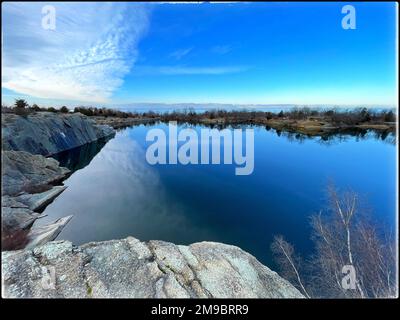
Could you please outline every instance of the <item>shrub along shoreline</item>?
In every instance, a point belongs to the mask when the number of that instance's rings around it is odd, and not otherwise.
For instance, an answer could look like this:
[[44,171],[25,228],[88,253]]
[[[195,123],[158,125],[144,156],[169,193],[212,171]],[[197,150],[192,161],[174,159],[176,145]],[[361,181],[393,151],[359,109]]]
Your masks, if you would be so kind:
[[192,109],[186,109],[159,113],[154,111],[140,112],[128,112],[107,108],[85,107],[75,107],[72,111],[65,106],[59,109],[38,107],[35,103],[30,107],[24,100],[20,99],[15,102],[13,107],[2,107],[2,112],[14,113],[25,116],[33,112],[45,111],[59,113],[79,112],[89,117],[93,117],[99,124],[108,124],[115,128],[120,128],[143,123],[164,122],[175,121],[179,123],[198,124],[216,127],[224,127],[230,125],[260,125],[277,130],[314,136],[320,136],[326,134],[338,133],[351,130],[373,130],[379,132],[396,133],[396,127],[397,115],[394,109],[376,110],[369,108],[358,108],[346,109],[334,108],[314,109],[307,107],[300,108],[296,107],[278,112],[247,110],[220,110],[214,109],[199,113]]

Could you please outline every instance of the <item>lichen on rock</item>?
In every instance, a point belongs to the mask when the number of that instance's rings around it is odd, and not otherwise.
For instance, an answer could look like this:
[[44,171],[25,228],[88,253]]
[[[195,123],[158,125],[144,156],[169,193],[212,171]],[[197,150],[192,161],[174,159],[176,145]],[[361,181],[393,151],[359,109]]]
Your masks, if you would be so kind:
[[[254,257],[237,247],[213,242],[196,243],[189,246],[181,246],[161,241],[142,242],[131,237],[124,239],[90,243],[77,247],[66,241],[54,241],[35,248],[2,253],[3,274],[2,275],[4,297],[85,298],[258,298],[303,298],[302,294],[288,282],[262,264]],[[49,281],[47,270],[54,275]]]

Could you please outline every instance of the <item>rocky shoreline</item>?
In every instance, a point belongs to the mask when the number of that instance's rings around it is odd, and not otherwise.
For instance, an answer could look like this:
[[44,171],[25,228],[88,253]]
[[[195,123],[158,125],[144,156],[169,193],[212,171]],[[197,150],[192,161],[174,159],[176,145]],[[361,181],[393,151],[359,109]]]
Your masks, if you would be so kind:
[[29,248],[54,240],[73,215],[59,219],[48,225],[38,228],[34,226],[34,222],[43,216],[40,212],[59,195],[67,188],[61,185],[62,181],[72,172],[66,168],[59,166],[59,162],[55,159],[46,157],[115,134],[111,127],[98,125],[92,120],[80,114],[57,114],[46,112],[38,112],[25,116],[21,116],[13,114],[2,114],[2,250]]
[[45,157],[115,134],[110,126],[101,124],[81,114],[57,114],[45,112],[38,112],[25,117],[12,114],[3,115],[2,122],[2,275],[3,297],[16,298],[99,298],[103,297],[120,298],[193,298],[197,297],[212,298],[303,298],[302,294],[288,282],[240,248],[219,243],[203,242],[185,246],[159,241],[142,242],[134,238],[90,243],[76,247],[70,241],[53,241],[73,215],[61,218],[46,226],[35,227],[34,222],[42,216],[41,211],[66,189],[61,183],[72,171],[60,166],[57,160]]
[[[303,135],[311,137],[322,137],[336,134],[349,133],[361,133],[367,131],[373,131],[379,134],[396,134],[396,122],[393,118],[386,121],[384,119],[356,120],[344,119],[342,122],[338,121],[334,121],[325,115],[308,116],[301,119],[295,119],[291,114],[280,116],[262,113],[258,115],[251,112],[239,112],[236,114],[232,112],[220,112],[216,111],[215,113],[205,113],[201,114],[181,113],[178,112],[170,114],[155,113],[151,114],[125,114],[125,116],[90,116],[98,124],[112,126],[115,130],[129,126],[159,122],[167,123],[173,121],[195,125],[202,125],[223,128],[230,126],[251,125],[260,126],[278,131]],[[357,116],[348,113],[348,118]]]
[[92,117],[97,124],[102,125],[107,125],[115,129],[122,129],[131,126],[143,124],[148,124],[153,123],[160,120],[159,118],[129,118],[111,117],[107,117],[96,116]]
[[[40,211],[56,197],[65,190],[65,186],[57,186],[61,181],[67,177],[70,172],[68,169],[59,166],[56,160],[38,155],[33,155],[24,151],[2,151],[2,250],[18,249],[20,248],[29,247],[34,243],[39,244],[54,239],[69,220],[70,219],[58,220],[48,226],[41,234],[33,225],[36,220],[42,217]],[[37,242],[40,237],[41,241]],[[43,237],[45,233],[47,237]]]

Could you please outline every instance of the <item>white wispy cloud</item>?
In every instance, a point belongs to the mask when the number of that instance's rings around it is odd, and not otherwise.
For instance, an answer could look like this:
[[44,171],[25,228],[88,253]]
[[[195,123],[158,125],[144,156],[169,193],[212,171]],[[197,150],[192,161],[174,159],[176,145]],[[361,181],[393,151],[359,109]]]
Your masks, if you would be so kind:
[[[2,47],[3,45],[2,86],[17,92],[41,98],[66,99],[95,102],[106,102],[112,94],[122,83],[124,77],[133,66],[137,58],[137,44],[147,30],[149,22],[149,7],[143,4],[115,3],[57,3],[6,3],[2,4],[3,32]],[[44,30],[41,25],[43,16],[41,10],[44,4],[54,6],[56,10],[56,30]]]
[[193,47],[189,47],[191,48],[180,49],[173,52],[169,55],[171,57],[177,59],[175,60],[179,60],[181,59],[185,56],[189,54],[193,49]]
[[246,66],[235,66],[213,67],[201,67],[179,66],[137,66],[134,71],[135,71],[135,75],[220,75],[224,74],[237,73],[246,71],[250,68]]

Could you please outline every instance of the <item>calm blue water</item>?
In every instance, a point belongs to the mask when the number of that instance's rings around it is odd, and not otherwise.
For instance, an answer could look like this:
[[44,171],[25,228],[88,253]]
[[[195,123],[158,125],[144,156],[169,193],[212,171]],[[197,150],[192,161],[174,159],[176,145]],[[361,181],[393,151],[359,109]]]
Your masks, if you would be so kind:
[[[118,132],[101,150],[97,147],[86,147],[75,152],[72,158],[61,158],[64,164],[77,169],[65,182],[67,190],[45,209],[47,217],[39,222],[43,224],[63,216],[74,214],[73,218],[57,239],[67,239],[77,244],[93,241],[123,238],[130,235],[142,240],[158,239],[183,244],[201,241],[216,241],[237,245],[256,256],[262,262],[273,266],[269,248],[273,235],[282,233],[300,253],[308,253],[312,249],[308,216],[326,207],[326,188],[329,181],[333,181],[338,188],[351,188],[361,194],[377,219],[394,227],[395,221],[396,173],[396,146],[388,141],[394,138],[389,136],[384,142],[369,134],[362,139],[354,137],[334,138],[328,142],[322,142],[320,138],[300,140],[292,139],[261,127],[255,127],[255,161],[253,174],[248,176],[235,176],[234,171],[235,165],[149,165],[145,158],[146,149],[151,143],[145,141],[146,131],[155,127],[167,130],[167,125],[161,125],[132,127]],[[85,165],[78,165],[81,158]]]

